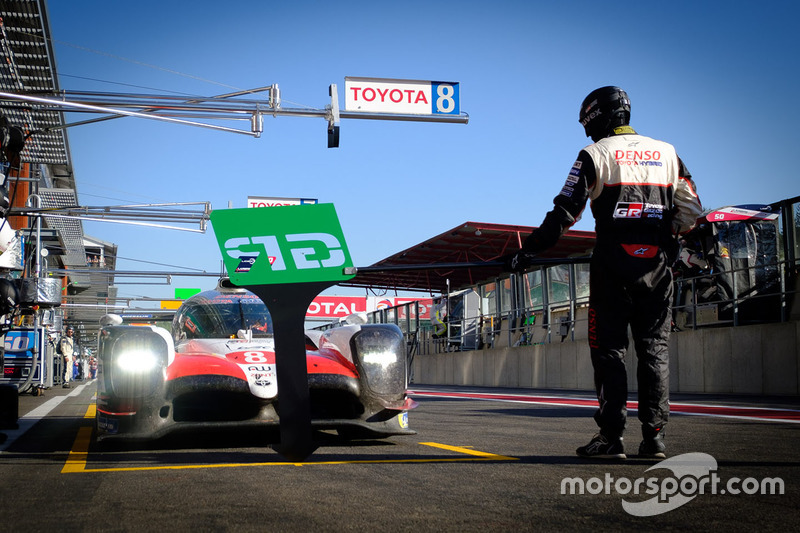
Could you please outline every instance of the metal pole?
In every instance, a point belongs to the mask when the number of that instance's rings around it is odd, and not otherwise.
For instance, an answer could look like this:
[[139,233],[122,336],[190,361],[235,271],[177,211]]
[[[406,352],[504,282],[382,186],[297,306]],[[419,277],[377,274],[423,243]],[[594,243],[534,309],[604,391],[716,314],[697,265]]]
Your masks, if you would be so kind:
[[780,292],[780,310],[781,322],[786,322],[788,319],[787,313],[786,282],[786,262],[779,262],[778,265]]
[[570,316],[570,327],[571,341],[575,341],[576,312],[576,294],[577,270],[574,264],[569,264],[570,280],[569,286],[570,300],[569,310]]
[[[349,267],[344,269],[344,273],[348,275],[361,273],[378,272],[403,271],[428,270],[461,269],[466,268],[496,268],[505,266],[504,261],[481,261],[479,262],[445,262],[439,263],[417,264],[374,265],[363,267]],[[582,257],[558,258],[538,258],[532,261],[531,266],[561,265],[564,264],[579,264],[590,263],[591,256],[580,256]]]
[[60,107],[64,107],[93,112],[109,113],[174,123],[195,126],[222,131],[244,134],[254,136],[259,136],[251,132],[220,126],[216,126],[200,122],[184,120],[153,114],[128,111],[125,110],[75,102],[70,102],[32,96],[4,92],[0,92],[0,98],[9,98],[17,100],[40,103]]
[[737,282],[736,280],[738,269],[735,268],[733,264],[733,260],[731,260],[731,273],[733,297],[733,323],[734,327],[739,326],[738,292]]
[[[31,373],[34,373],[37,363],[37,358],[40,366],[39,379],[39,387],[44,387],[44,373],[45,369],[44,350],[40,349],[41,340],[40,329],[40,318],[41,310],[37,308],[34,312],[34,320],[33,324],[34,336],[34,341],[32,351],[32,362]],[[38,298],[39,281],[41,277],[41,218],[36,216],[36,232],[35,249],[34,272],[36,282],[37,298]],[[37,208],[41,208],[41,200],[38,195],[33,194],[28,197],[28,202],[35,202]]]
[[549,269],[545,268],[541,268],[542,278],[542,284],[543,312],[544,316],[543,319],[546,324],[546,337],[548,345],[551,341],[551,313],[549,292],[550,280]]

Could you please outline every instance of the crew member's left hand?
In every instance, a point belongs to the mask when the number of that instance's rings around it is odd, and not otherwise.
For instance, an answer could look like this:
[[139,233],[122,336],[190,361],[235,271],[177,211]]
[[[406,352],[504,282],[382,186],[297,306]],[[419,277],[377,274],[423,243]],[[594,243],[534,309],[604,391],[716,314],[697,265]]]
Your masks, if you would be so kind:
[[536,257],[536,253],[526,252],[521,250],[503,257],[504,269],[509,272],[523,272],[534,263]]

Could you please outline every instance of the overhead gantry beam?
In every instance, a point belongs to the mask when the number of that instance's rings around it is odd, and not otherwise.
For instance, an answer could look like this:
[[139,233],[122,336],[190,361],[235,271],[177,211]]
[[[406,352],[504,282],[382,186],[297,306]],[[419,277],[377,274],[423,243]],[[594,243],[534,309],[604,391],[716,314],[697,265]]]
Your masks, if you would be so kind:
[[[338,127],[340,119],[356,119],[468,124],[468,114],[448,115],[427,115],[340,110],[336,85],[332,84],[329,89],[331,104],[323,109],[282,107],[279,85],[274,85],[209,97],[181,97],[166,95],[65,91],[46,95],[0,91],[0,101],[24,102],[33,106],[39,106],[55,112],[88,113],[100,113],[106,116],[50,128],[48,130],[61,129],[124,117],[133,117],[181,124],[252,136],[258,138],[263,131],[263,116],[314,117],[325,119],[329,132]],[[248,129],[231,127],[210,123],[218,120],[229,121],[246,121],[249,125]],[[269,98],[265,100],[241,98],[258,92],[268,92]]]

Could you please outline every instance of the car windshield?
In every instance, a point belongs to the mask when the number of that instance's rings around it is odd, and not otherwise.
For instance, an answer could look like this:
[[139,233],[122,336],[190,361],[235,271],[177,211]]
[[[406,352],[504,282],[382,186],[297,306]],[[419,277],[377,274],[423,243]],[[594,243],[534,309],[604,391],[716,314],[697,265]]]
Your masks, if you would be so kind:
[[177,312],[173,322],[173,334],[176,341],[201,338],[235,338],[239,330],[252,330],[252,338],[272,336],[272,326],[270,314],[260,298],[249,292],[223,293],[218,291],[207,291],[194,296],[185,302]]

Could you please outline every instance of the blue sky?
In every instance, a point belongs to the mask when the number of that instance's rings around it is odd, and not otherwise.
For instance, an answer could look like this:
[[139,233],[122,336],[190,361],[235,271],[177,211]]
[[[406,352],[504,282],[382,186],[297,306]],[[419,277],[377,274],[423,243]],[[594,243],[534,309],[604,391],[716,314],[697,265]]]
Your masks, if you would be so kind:
[[[789,162],[795,151],[800,118],[796,24],[800,11],[797,2],[722,3],[677,1],[650,6],[643,2],[629,7],[585,1],[387,2],[138,1],[50,0],[48,8],[62,89],[208,96],[278,83],[285,107],[323,108],[329,103],[328,86],[336,82],[343,108],[345,76],[457,81],[461,88],[461,109],[470,115],[469,125],[342,120],[340,148],[328,149],[323,118],[267,117],[261,138],[131,118],[71,128],[69,139],[81,205],[114,205],[127,203],[210,201],[214,208],[244,207],[247,196],[311,197],[335,204],[356,265],[367,265],[466,221],[538,226],[551,204],[579,150],[589,142],[577,120],[579,104],[590,90],[606,85],[622,86],[632,99],[632,124],[640,133],[672,142],[692,173],[705,207],[772,202],[800,194],[800,187]],[[85,222],[85,233],[119,244],[119,257],[155,262],[168,267],[121,259],[116,268],[130,270],[192,268],[219,271],[221,257],[213,236]],[[119,294],[170,297],[175,287],[211,287],[211,279],[175,278],[172,287],[123,285]],[[594,229],[589,210],[575,229]]]

